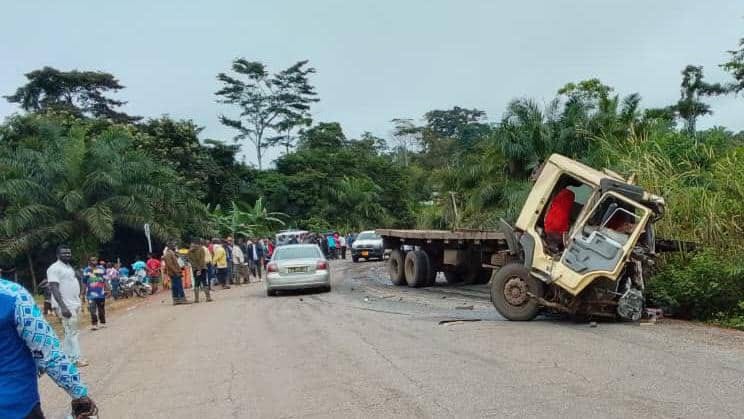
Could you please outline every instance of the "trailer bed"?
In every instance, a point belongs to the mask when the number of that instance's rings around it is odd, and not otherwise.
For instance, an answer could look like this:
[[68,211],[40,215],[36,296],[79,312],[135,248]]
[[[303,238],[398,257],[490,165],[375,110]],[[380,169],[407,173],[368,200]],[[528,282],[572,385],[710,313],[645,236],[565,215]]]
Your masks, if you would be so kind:
[[446,230],[420,230],[386,229],[377,229],[376,232],[381,236],[388,238],[397,238],[405,241],[406,239],[417,240],[433,240],[456,241],[480,241],[505,240],[504,234],[498,231],[482,230],[472,230],[460,229],[452,231]]

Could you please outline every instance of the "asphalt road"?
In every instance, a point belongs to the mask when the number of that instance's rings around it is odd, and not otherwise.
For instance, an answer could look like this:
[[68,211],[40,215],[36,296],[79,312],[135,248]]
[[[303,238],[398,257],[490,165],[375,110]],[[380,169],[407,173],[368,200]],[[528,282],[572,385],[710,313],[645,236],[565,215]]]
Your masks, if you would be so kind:
[[[92,365],[82,370],[92,396],[99,404],[101,418],[185,418],[402,417],[567,417],[741,418],[744,413],[744,334],[675,321],[649,325],[601,323],[597,328],[565,321],[541,320],[524,323],[503,321],[488,303],[485,287],[413,289],[393,287],[384,277],[382,263],[333,262],[334,288],[331,293],[306,293],[266,297],[262,283],[216,292],[215,302],[173,307],[162,293],[132,309],[112,315],[108,329],[81,334],[82,349]],[[70,400],[46,377],[41,379],[42,404],[49,418],[62,417]],[[439,323],[451,319],[482,319],[476,322]]]

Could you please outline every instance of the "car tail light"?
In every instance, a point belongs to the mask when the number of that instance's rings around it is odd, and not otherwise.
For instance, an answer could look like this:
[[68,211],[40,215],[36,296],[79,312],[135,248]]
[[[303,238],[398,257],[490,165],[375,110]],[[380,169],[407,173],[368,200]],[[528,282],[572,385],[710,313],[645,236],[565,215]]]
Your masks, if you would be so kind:
[[326,261],[318,261],[316,265],[316,270],[327,270],[327,267],[328,265]]
[[267,272],[278,272],[278,268],[277,264],[273,263],[269,263],[267,266]]

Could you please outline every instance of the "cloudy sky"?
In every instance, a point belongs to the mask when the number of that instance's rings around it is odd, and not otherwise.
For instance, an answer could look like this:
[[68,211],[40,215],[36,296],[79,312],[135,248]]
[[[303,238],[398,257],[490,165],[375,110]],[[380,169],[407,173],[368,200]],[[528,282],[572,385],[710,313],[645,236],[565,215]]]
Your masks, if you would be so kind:
[[[0,94],[11,94],[24,80],[23,73],[48,65],[63,69],[99,70],[114,73],[127,88],[117,97],[129,101],[127,112],[154,117],[163,114],[192,119],[205,128],[204,137],[230,139],[234,133],[218,124],[217,115],[230,110],[215,102],[216,74],[227,69],[232,59],[239,56],[265,62],[274,71],[306,58],[319,71],[313,80],[322,99],[313,110],[316,121],[340,121],[350,137],[366,131],[385,137],[389,135],[391,118],[420,118],[425,111],[455,106],[476,107],[487,111],[491,120],[497,120],[509,99],[526,96],[547,102],[564,83],[597,77],[623,95],[639,91],[646,107],[669,105],[679,97],[679,71],[687,64],[704,65],[709,81],[728,80],[718,66],[744,34],[744,3],[740,0],[562,0],[500,0],[375,0],[293,0],[254,1],[246,0],[129,0],[125,1],[55,0],[0,0]],[[713,100],[715,114],[700,121],[700,127],[723,125],[737,130],[744,129],[744,98],[727,97]],[[0,118],[18,111],[15,107],[0,100]],[[245,153],[251,162],[255,153],[246,146]]]

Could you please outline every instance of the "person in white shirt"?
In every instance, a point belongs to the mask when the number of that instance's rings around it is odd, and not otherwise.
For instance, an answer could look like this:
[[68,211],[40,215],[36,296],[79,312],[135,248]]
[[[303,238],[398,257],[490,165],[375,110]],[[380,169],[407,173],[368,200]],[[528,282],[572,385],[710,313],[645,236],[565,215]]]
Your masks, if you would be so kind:
[[346,260],[347,243],[346,239],[344,235],[340,235],[338,239],[341,252],[342,259]]
[[80,316],[81,312],[81,291],[80,284],[74,270],[70,264],[72,254],[69,246],[62,245],[57,248],[57,261],[50,266],[47,271],[47,280],[52,294],[52,306],[57,312],[62,321],[65,336],[62,344],[62,348],[69,358],[73,362],[79,367],[87,366],[88,362],[82,359],[79,341]]
[[245,274],[246,269],[245,262],[245,258],[242,249],[237,242],[232,245],[233,283],[240,285],[240,284],[245,283],[247,278]]

